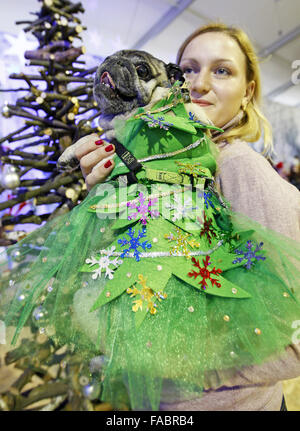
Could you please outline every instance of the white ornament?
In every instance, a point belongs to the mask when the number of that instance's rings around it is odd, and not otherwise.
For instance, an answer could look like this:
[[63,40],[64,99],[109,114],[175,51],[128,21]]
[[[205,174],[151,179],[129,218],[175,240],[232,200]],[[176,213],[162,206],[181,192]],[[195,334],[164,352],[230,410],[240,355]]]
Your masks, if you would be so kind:
[[[103,277],[108,277],[109,279],[113,279],[113,275],[114,271],[117,267],[123,263],[124,262],[117,257],[116,256],[113,260],[111,258],[116,248],[117,247],[113,246],[108,251],[104,251],[107,253],[99,258],[95,258],[93,255],[91,258],[86,259],[86,263],[92,266],[96,264],[98,265],[98,268],[93,270],[92,272],[94,273],[92,276],[93,279],[97,279],[97,277],[101,278],[102,273],[105,269],[105,276]],[[109,267],[112,266],[113,268]]]
[[174,222],[178,220],[182,220],[184,218],[194,218],[194,213],[192,212],[198,208],[194,206],[193,207],[193,202],[191,198],[189,197],[185,197],[184,201],[182,203],[182,195],[174,195],[173,198],[173,203],[169,204],[167,202],[166,207],[172,211],[174,211],[172,219],[173,223]]
[[4,165],[4,166],[1,173],[0,182],[1,186],[6,189],[14,189],[20,185],[20,179],[17,170],[17,168],[11,165]]

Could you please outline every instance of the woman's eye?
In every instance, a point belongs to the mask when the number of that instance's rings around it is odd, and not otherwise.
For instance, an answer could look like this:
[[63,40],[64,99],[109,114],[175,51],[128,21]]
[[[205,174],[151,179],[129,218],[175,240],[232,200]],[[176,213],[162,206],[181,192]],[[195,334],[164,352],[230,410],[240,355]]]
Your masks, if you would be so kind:
[[215,72],[218,75],[225,76],[230,75],[230,71],[228,69],[221,67],[220,67],[216,69]]
[[183,71],[184,74],[190,74],[194,72],[195,71],[191,68],[184,68]]

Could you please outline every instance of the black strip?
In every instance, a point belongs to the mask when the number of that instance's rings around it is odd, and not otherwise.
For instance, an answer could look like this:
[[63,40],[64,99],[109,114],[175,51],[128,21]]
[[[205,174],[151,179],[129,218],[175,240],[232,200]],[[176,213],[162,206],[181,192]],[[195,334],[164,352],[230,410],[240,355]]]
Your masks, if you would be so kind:
[[123,146],[118,140],[114,139],[113,138],[111,142],[115,147],[115,149],[116,153],[127,167],[129,170],[135,174],[137,172],[142,169],[142,164],[136,159],[134,155]]
[[288,411],[287,408],[284,396],[283,397],[281,406],[280,411]]

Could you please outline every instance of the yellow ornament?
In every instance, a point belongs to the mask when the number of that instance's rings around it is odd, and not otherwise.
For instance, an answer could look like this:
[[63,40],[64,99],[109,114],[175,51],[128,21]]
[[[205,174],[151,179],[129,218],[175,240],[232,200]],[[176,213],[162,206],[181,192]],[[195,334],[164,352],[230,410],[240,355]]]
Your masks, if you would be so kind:
[[151,312],[149,313],[153,315],[157,312],[156,306],[157,308],[156,299],[160,301],[167,298],[167,294],[160,292],[155,293],[152,289],[148,287],[146,283],[147,279],[142,274],[138,274],[138,279],[139,279],[138,283],[141,287],[140,288],[135,285],[132,287],[127,288],[126,292],[133,297],[138,298],[133,302],[132,311],[136,312],[140,310],[142,311],[145,306],[146,310]]

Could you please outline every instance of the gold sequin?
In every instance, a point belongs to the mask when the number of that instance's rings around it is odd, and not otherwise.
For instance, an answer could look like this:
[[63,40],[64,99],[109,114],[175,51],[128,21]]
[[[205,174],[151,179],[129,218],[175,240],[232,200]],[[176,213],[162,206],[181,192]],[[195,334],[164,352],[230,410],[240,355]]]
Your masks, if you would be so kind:
[[286,292],[284,292],[283,295],[285,297],[289,297],[289,294]]
[[111,295],[111,294],[108,290],[108,293],[107,291],[105,295],[108,299]]
[[261,330],[259,328],[255,328],[254,332],[258,335],[262,334],[261,333]]
[[227,322],[231,319],[230,318],[228,315],[224,315],[223,319],[225,319],[223,320]]
[[189,313],[190,312],[194,312],[194,308],[195,307],[191,306],[189,307],[188,308]]
[[80,385],[84,386],[88,384],[89,382],[89,380],[87,376],[80,376],[79,380],[78,380]]

